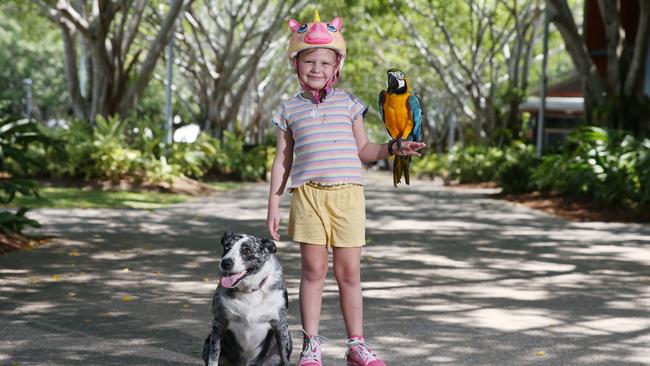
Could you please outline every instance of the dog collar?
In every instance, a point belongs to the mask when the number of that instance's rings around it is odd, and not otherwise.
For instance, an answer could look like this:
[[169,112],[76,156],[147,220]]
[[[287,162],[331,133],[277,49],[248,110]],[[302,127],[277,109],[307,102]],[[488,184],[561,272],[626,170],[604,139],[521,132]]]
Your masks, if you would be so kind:
[[240,291],[248,293],[251,293],[259,290],[264,286],[270,275],[270,273],[268,276],[261,281],[257,288],[254,288],[250,290],[246,291],[240,290]]

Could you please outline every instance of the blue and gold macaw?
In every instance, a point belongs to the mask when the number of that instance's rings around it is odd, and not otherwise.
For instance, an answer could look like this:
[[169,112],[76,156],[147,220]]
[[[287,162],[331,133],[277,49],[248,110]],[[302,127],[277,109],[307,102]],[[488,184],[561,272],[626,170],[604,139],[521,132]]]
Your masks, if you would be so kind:
[[[422,113],[421,103],[415,95],[410,93],[408,80],[403,72],[397,69],[389,69],[387,72],[388,84],[388,91],[382,90],[379,95],[379,111],[389,134],[392,138],[397,140],[398,150],[401,145],[402,140],[415,141],[420,141]],[[404,156],[396,155],[394,160],[393,169],[393,180],[395,188],[401,181],[401,177],[404,176],[406,185],[410,184],[409,169],[409,164],[411,160],[411,156]]]

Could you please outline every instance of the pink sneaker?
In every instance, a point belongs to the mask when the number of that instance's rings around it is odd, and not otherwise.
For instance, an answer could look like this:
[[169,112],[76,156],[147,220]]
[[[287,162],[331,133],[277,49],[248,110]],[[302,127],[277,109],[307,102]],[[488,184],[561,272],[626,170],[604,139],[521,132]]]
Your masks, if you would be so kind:
[[311,336],[304,335],[303,345],[303,349],[301,353],[299,361],[297,366],[322,366],[321,345],[321,341],[325,341],[325,337],[315,336]]
[[346,366],[387,366],[372,350],[370,346],[363,338],[354,337],[347,340],[348,350],[345,356],[346,362]]

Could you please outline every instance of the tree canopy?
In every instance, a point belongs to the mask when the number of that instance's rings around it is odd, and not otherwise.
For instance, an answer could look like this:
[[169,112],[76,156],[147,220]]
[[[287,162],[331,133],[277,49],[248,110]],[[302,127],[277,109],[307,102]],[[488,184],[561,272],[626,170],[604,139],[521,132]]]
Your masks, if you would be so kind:
[[[0,57],[0,80],[3,84],[2,99],[10,100],[14,111],[25,107],[24,78],[34,79],[34,98],[43,118],[65,117],[67,112],[93,123],[95,116],[127,115],[136,111],[153,115],[162,110],[164,77],[164,48],[172,39],[175,47],[174,71],[175,113],[183,116],[182,124],[194,123],[213,136],[222,136],[225,130],[241,129],[252,144],[264,140],[270,114],[282,98],[297,91],[298,85],[286,59],[287,21],[291,18],[309,22],[316,7],[324,20],[342,16],[349,56],[340,83],[370,105],[367,125],[375,139],[385,139],[375,108],[378,91],[385,88],[385,71],[392,66],[404,70],[425,106],[425,137],[429,143],[443,149],[450,121],[456,121],[458,136],[465,141],[496,145],[522,138],[525,131],[517,108],[525,96],[537,90],[540,79],[544,10],[548,7],[551,25],[548,79],[562,79],[572,74],[580,76],[595,104],[623,106],[648,104],[639,91],[644,68],[643,51],[647,53],[649,6],[641,0],[638,43],[611,56],[607,79],[596,78],[581,32],[583,4],[577,1],[505,0],[488,1],[464,0],[335,0],[316,5],[305,0],[245,0],[225,1],[203,0],[124,0],[120,1],[98,0],[36,0],[32,2],[7,1],[0,6],[0,43],[6,51]],[[609,2],[597,1],[605,18],[609,49],[615,52],[622,39],[616,37],[621,21],[607,7]],[[601,123],[637,131],[648,130],[647,121],[628,122],[633,117],[620,108]]]

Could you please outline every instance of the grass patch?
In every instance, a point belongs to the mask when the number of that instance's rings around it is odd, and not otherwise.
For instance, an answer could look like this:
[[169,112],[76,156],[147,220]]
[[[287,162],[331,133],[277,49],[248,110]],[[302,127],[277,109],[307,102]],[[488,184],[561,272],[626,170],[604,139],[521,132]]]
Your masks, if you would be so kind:
[[216,181],[212,182],[204,182],[208,185],[220,191],[225,191],[230,190],[237,189],[242,187],[244,183],[240,182],[236,182],[228,181],[225,182],[221,181]]
[[39,190],[40,197],[24,196],[18,196],[11,203],[9,207],[48,208],[121,208],[144,209],[154,209],[181,202],[182,202],[192,197],[188,195],[160,193],[161,192],[149,192],[105,191],[97,189],[91,190],[67,187],[46,187]]
[[[146,209],[151,210],[186,201],[192,197],[191,195],[150,191],[135,192],[131,191],[106,191],[99,189],[94,189],[71,187],[43,187],[39,189],[39,197],[17,195],[9,205],[0,205],[2,207],[53,208],[113,208]],[[240,188],[244,184],[237,182],[208,182],[207,184],[219,191],[226,191]]]

